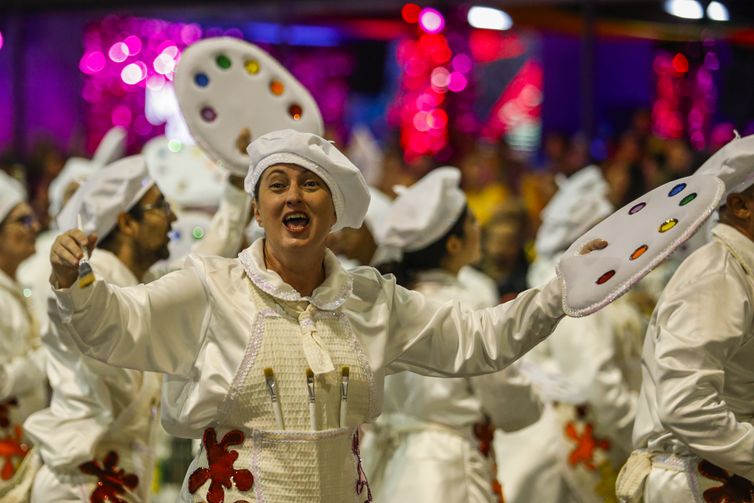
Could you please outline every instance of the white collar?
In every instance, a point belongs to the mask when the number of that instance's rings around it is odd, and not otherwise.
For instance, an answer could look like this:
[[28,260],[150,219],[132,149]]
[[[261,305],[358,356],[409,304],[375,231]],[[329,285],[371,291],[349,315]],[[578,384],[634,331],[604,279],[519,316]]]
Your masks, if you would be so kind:
[[750,274],[754,275],[754,242],[735,228],[726,224],[718,223],[712,230],[713,235],[727,245],[731,252],[747,271]]
[[14,279],[7,275],[4,271],[0,270],[0,287],[21,294],[22,291],[20,285]]
[[292,287],[283,281],[277,273],[265,267],[263,251],[264,238],[260,238],[239,254],[239,259],[245,271],[253,284],[266,293],[278,299],[289,302],[304,301],[309,302],[321,310],[333,311],[341,307],[352,291],[352,278],[343,268],[337,258],[330,250],[326,250],[324,259],[325,279],[314,291],[310,297],[303,296]]

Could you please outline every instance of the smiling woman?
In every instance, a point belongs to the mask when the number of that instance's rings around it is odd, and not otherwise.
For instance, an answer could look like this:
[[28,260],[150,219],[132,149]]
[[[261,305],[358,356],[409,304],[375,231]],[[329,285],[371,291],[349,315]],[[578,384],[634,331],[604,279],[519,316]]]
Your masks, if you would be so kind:
[[[369,203],[369,192],[360,171],[329,142],[315,135],[287,130],[262,135],[248,147],[251,164],[244,189],[256,199],[255,217],[267,234],[233,259],[190,255],[185,268],[144,286],[120,288],[98,281],[83,289],[74,283],[77,260],[53,252],[53,275],[61,288],[55,291],[59,315],[70,323],[76,344],[87,354],[112,365],[166,373],[163,424],[173,435],[203,439],[203,446],[191,465],[179,502],[264,501],[271,503],[372,501],[372,495],[364,475],[359,454],[359,425],[374,420],[381,412],[383,380],[386,372],[409,370],[424,374],[452,376],[486,373],[503,368],[548,335],[563,314],[558,282],[524,292],[513,302],[489,310],[467,311],[455,303],[434,303],[367,266],[347,273],[324,243],[330,231],[361,226]],[[65,234],[66,243],[74,248],[84,246],[88,237],[75,229]]]

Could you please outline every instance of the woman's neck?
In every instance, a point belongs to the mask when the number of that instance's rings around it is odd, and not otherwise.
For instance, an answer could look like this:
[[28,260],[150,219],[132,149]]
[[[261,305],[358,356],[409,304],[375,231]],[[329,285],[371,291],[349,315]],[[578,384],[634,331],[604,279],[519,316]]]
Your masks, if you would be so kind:
[[264,261],[267,269],[276,272],[284,282],[291,286],[303,296],[311,296],[314,290],[324,282],[325,278],[324,261],[325,251],[324,244],[321,249],[314,253],[309,252],[293,251],[288,253],[273,249],[265,238],[263,246]]

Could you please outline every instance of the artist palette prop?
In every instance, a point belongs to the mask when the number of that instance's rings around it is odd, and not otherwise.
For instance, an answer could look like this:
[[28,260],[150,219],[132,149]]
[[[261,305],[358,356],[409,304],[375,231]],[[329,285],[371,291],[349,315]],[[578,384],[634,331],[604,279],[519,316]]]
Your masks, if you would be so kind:
[[168,201],[182,208],[217,207],[224,191],[227,172],[211,160],[207,156],[198,146],[186,144],[160,136],[149,141],[144,147],[142,153],[145,159],[150,174]]
[[[577,317],[588,315],[600,309],[624,293],[694,234],[716,208],[725,190],[723,182],[715,176],[698,174],[670,182],[653,190],[612,214],[575,241],[563,255],[556,268],[563,289],[563,308],[567,315]],[[595,239],[605,240],[608,244],[605,248],[583,253],[585,245]]]
[[245,149],[253,139],[275,130],[290,129],[322,135],[324,128],[322,117],[314,99],[302,84],[271,56],[256,46],[234,38],[222,37],[202,40],[190,46],[183,52],[175,76],[175,89],[180,108],[193,137],[209,155],[235,174],[245,176],[249,166],[249,157]]

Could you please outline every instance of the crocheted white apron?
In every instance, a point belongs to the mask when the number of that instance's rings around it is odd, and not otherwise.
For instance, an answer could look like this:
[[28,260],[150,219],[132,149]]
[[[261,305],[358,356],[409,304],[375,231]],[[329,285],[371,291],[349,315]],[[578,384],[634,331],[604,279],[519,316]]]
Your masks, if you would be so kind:
[[[318,502],[341,503],[363,503],[372,500],[359,459],[357,426],[374,415],[373,380],[364,351],[352,332],[347,318],[338,310],[325,312],[306,302],[286,302],[274,298],[251,285],[251,291],[258,313],[246,351],[231,387],[219,411],[217,425],[205,430],[201,451],[190,467],[184,490],[191,494],[189,501],[215,503],[225,502],[306,503]],[[307,368],[320,369],[330,366],[334,371],[315,374],[316,412],[319,430],[311,431],[306,372]],[[264,373],[265,367],[273,370],[285,429],[277,425]],[[342,367],[349,367],[349,378],[346,425],[339,425]]]

